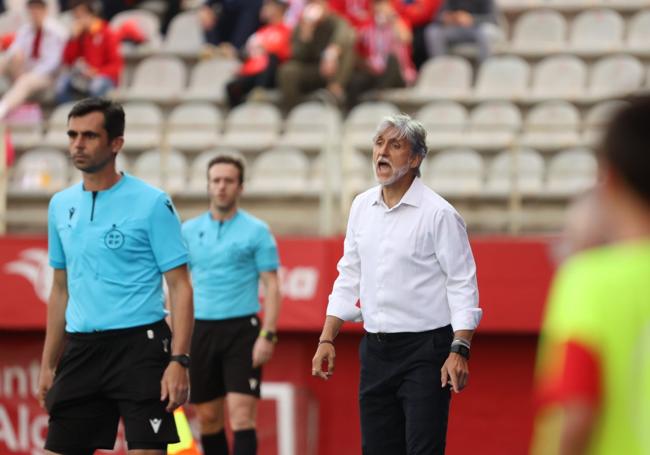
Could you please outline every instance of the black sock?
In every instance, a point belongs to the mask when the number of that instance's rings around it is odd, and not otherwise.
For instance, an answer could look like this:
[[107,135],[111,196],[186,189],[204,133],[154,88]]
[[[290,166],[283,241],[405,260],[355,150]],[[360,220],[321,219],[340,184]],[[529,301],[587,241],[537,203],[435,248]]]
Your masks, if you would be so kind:
[[225,430],[219,432],[214,434],[201,434],[201,440],[203,451],[205,455],[228,455],[229,453]]
[[234,431],[234,446],[233,455],[257,455],[257,444],[256,429],[247,429],[247,430]]

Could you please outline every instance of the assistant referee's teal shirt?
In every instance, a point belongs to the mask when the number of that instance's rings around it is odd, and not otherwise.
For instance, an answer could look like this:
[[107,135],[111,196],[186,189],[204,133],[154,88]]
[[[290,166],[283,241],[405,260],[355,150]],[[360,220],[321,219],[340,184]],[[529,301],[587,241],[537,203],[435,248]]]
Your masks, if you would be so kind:
[[239,209],[233,218],[225,221],[215,221],[209,212],[187,221],[183,225],[182,232],[190,252],[190,267],[194,292],[195,318],[203,320],[220,320],[255,314],[260,310],[259,299],[259,278],[261,272],[278,270],[279,262],[276,243],[267,225],[262,221],[243,210]]
[[49,263],[54,269],[66,269],[69,298],[65,315],[67,332],[88,332],[131,327],[153,323],[165,317],[162,274],[188,262],[188,253],[182,238],[180,221],[169,196],[162,191],[128,174],[123,174],[119,181],[109,189],[97,192],[85,191],[81,182],[54,195],[50,201],[48,215],[48,237]]

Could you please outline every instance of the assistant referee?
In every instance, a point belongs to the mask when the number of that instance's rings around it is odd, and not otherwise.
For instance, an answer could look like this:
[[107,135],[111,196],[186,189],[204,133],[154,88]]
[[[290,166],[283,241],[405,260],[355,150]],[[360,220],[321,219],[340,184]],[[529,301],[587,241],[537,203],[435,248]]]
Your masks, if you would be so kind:
[[[97,449],[113,449],[120,416],[124,422],[129,451],[146,450],[148,454],[165,453],[167,444],[178,441],[172,410],[186,401],[188,393],[189,344],[193,325],[192,293],[187,270],[188,253],[182,239],[180,221],[169,197],[163,192],[134,177],[116,171],[115,160],[124,143],[125,114],[120,105],[104,99],[87,99],[75,104],[68,117],[69,153],[75,167],[82,171],[83,181],[54,195],[49,206],[48,221],[49,263],[54,269],[54,278],[48,304],[47,328],[39,380],[39,399],[49,412],[49,427],[45,447],[50,453],[91,454]],[[169,285],[172,333],[165,321],[162,275]]]

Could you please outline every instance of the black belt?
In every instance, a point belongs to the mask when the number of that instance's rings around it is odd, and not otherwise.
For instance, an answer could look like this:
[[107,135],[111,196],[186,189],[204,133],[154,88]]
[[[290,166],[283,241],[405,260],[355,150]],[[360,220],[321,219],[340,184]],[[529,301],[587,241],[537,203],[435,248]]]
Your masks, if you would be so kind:
[[400,332],[386,333],[380,332],[376,333],[370,332],[366,332],[366,336],[370,339],[382,343],[387,343],[420,337],[421,336],[429,334],[446,333],[451,331],[451,325],[446,326],[431,330],[419,332]]

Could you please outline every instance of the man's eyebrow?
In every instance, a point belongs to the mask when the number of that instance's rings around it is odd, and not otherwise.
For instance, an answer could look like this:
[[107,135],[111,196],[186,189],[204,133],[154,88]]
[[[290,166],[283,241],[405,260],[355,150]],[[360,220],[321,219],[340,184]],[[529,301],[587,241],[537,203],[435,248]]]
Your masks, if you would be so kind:
[[73,134],[92,135],[99,135],[99,133],[95,131],[89,130],[79,131],[71,129],[68,129],[67,133],[68,135]]

